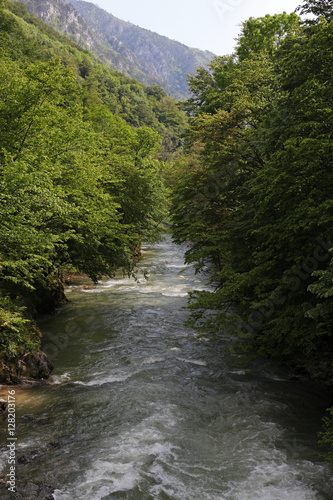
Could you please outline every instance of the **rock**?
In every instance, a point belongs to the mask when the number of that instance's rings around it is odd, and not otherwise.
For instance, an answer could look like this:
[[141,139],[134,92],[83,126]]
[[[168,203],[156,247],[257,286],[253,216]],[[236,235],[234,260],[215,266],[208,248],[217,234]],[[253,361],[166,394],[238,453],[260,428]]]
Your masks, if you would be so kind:
[[319,371],[311,374],[313,380],[324,381],[326,381],[328,376],[326,372],[322,371],[323,372]]
[[38,447],[40,448],[27,450],[23,455],[18,456],[17,462],[21,465],[29,464],[37,458],[45,456],[46,458],[53,450],[58,449],[71,443],[74,443],[80,440],[80,436],[76,435],[65,435],[56,440],[51,442],[44,446]]
[[291,375],[289,378],[290,381],[300,381],[300,377],[296,375]]
[[53,492],[56,490],[50,486],[37,481],[35,482],[30,481],[26,480],[17,480],[16,482],[15,493],[9,492],[7,488],[7,480],[4,478],[0,478],[0,496],[2,500],[54,500]]
[[296,375],[308,376],[309,374],[308,370],[307,369],[304,365],[297,365],[296,367],[295,365],[294,371]]
[[64,304],[68,301],[65,295],[64,288],[64,284],[59,279],[49,280],[46,286],[45,285],[37,286],[35,292],[39,300],[35,307],[36,312],[39,316],[39,314],[46,314],[53,313],[59,305]]
[[47,447],[40,447],[40,448],[33,450],[31,450],[25,454],[18,457],[17,461],[20,465],[29,463],[36,458],[48,452],[49,448]]
[[7,401],[3,399],[0,399],[0,415],[5,413],[7,409]]
[[0,354],[0,384],[10,385],[11,384],[18,384],[23,382],[28,384],[35,380],[43,380],[49,377],[53,369],[53,365],[48,359],[45,353],[41,351],[37,351],[27,354],[23,354],[14,359],[8,359],[2,354]]
[[53,365],[48,359],[45,353],[41,351],[36,351],[36,352],[24,355],[23,360],[22,360],[25,366],[25,369],[23,374],[27,377],[40,379],[49,378],[50,374],[53,369]]

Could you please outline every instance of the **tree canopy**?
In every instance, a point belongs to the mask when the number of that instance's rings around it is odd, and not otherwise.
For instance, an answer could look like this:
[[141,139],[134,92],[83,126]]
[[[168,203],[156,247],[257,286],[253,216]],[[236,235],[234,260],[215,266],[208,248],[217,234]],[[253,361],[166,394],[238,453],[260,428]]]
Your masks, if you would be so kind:
[[[201,68],[189,79],[192,95],[184,107],[191,118],[189,134],[191,153],[197,157],[196,169],[189,169],[175,190],[173,206],[174,235],[177,242],[192,241],[186,261],[196,263],[198,269],[212,262],[214,269],[213,281],[217,284],[215,292],[193,293],[191,324],[205,335],[223,335],[227,328],[249,339],[248,348],[285,362],[315,358],[332,351],[331,295],[330,291],[332,232],[332,189],[333,185],[332,150],[332,23],[321,17],[310,32],[295,14],[283,14],[250,20],[244,23],[234,55],[214,59],[208,69]],[[205,311],[214,309],[218,312],[211,318]]]
[[0,6],[0,166],[0,337],[1,351],[9,358],[39,347],[39,334],[32,319],[37,312],[52,310],[62,297],[61,281],[64,270],[72,269],[86,274],[95,281],[106,275],[111,277],[119,267],[130,274],[133,270],[142,241],[154,241],[162,233],[162,222],[167,216],[167,191],[163,175],[165,161],[169,161],[183,142],[182,134],[186,126],[186,117],[159,86],[147,87],[94,61],[90,54],[30,15],[22,4],[2,0]]
[[[249,20],[243,23],[235,54],[215,58],[207,68],[199,68],[196,74],[188,78],[192,96],[183,104],[190,120],[188,139],[188,166],[174,188],[172,212],[174,238],[177,243],[192,242],[185,256],[188,263],[194,263],[198,271],[209,266],[215,291],[198,291],[191,294],[189,303],[190,315],[188,324],[196,328],[200,337],[231,339],[229,345],[252,358],[260,355],[280,363],[300,367],[314,375],[320,370],[330,385],[333,381],[332,363],[333,357],[333,276],[332,272],[333,234],[332,90],[333,46],[332,1],[311,0],[303,3],[296,11],[307,15],[303,22],[296,14],[282,14]],[[325,419],[321,442],[332,446],[332,408]]]

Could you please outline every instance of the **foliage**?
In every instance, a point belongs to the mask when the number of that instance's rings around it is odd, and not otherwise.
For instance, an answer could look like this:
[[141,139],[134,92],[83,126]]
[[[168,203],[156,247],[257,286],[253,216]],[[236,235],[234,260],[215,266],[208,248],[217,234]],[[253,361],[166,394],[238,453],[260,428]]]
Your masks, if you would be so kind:
[[8,358],[12,358],[18,355],[22,351],[35,351],[39,346],[39,332],[29,320],[24,318],[25,307],[19,304],[8,297],[4,296],[0,296],[0,349]]
[[156,241],[163,229],[162,221],[167,217],[167,190],[164,183],[162,158],[169,161],[181,145],[186,119],[173,100],[158,86],[147,87],[94,61],[92,56],[29,14],[23,5],[2,0],[0,11],[1,35],[0,66],[0,288],[0,349],[10,358],[39,347],[39,334],[32,319],[38,312],[52,310],[63,298],[61,279],[64,269],[71,268],[86,274],[95,281],[106,275],[111,277],[119,267],[130,274],[134,268],[142,241]]
[[[327,328],[327,324],[333,331],[333,304],[332,300],[333,292],[333,260],[331,256],[329,267],[323,270],[315,271],[312,273],[314,277],[318,278],[313,284],[309,285],[308,290],[317,296],[317,302],[315,307],[307,312],[307,316],[308,316],[315,320],[318,320],[318,324],[322,319],[323,323],[323,329]],[[330,249],[330,253],[332,253],[333,249]]]
[[156,85],[148,87],[129,77],[94,60],[92,55],[70,40],[27,12],[26,8],[21,2],[11,2],[7,0],[1,0],[3,7],[0,11],[0,41],[0,54],[18,61],[22,64],[34,61],[50,61],[58,58],[67,67],[72,68],[86,93],[85,100],[86,104],[96,103],[105,104],[112,113],[120,116],[128,123],[136,127],[149,126],[158,132],[162,136],[163,151],[160,156],[165,160],[183,143],[182,138],[187,125],[186,117],[178,108],[175,101]]
[[300,28],[299,17],[294,13],[288,14],[284,13],[271,16],[267,15],[261,18],[251,18],[243,23],[241,34],[238,38],[238,42],[236,50],[236,54],[240,60],[248,58],[253,54],[265,54],[269,57],[272,57],[275,51],[279,49],[285,37],[292,34],[296,35]]
[[66,0],[23,0],[29,12],[40,19],[44,20],[59,32],[65,34],[84,49],[89,49],[96,60],[101,61],[104,65],[120,71],[132,79],[134,78],[148,86],[157,85],[162,86],[169,95],[177,99],[185,99],[188,91],[186,77],[186,73],[193,73],[198,66],[208,63],[214,55],[206,51],[187,47],[180,43],[116,18],[95,4],[86,1]]
[[323,429],[324,430],[319,433],[320,440],[319,442],[324,445],[328,446],[331,449],[325,454],[325,458],[330,462],[333,463],[333,449],[332,451],[333,445],[333,407],[332,407],[328,409],[327,408],[328,416],[323,417]]
[[[282,14],[247,21],[243,26],[235,55],[214,59],[207,69],[200,68],[189,80],[192,96],[184,106],[191,118],[189,138],[192,150],[198,152],[199,160],[196,170],[188,170],[176,187],[173,199],[174,238],[179,243],[189,240],[193,243],[186,256],[188,262],[195,262],[198,270],[207,264],[213,267],[216,290],[192,295],[190,323],[206,335],[225,335],[226,329],[248,340],[248,349],[285,362],[305,362],[331,346],[332,319],[331,270],[329,266],[329,254],[332,226],[332,129],[332,24],[321,19],[311,30],[299,24],[298,16]],[[213,317],[205,311],[214,311]]]
[[299,15],[309,14],[312,16],[305,19],[305,23],[311,26],[317,23],[322,18],[329,22],[332,20],[332,13],[333,9],[332,0],[306,0],[295,10],[301,14]]
[[[261,355],[286,364],[302,366],[310,370],[319,364],[332,383],[333,281],[332,254],[333,218],[332,109],[333,25],[331,19],[332,1],[304,1],[301,13],[316,15],[302,23],[295,14],[284,14],[249,20],[243,24],[235,54],[214,59],[208,68],[200,68],[195,76],[188,77],[191,96],[183,106],[190,118],[188,158],[195,157],[196,161],[184,169],[182,178],[176,178],[173,197],[172,214],[174,240],[178,243],[190,241],[191,245],[186,254],[186,260],[195,264],[198,271],[208,265],[214,291],[195,291],[190,296],[188,325],[196,328],[200,337],[232,339],[229,345],[252,358]],[[321,443],[332,447],[332,412],[324,420]],[[333,461],[331,450],[327,455],[328,460]]]

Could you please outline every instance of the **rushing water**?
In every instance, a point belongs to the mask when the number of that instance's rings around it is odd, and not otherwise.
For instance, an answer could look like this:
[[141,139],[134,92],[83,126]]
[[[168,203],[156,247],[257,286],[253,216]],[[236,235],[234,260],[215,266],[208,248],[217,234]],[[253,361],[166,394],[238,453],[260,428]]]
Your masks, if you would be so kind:
[[148,272],[147,280],[140,274],[138,280],[120,278],[100,283],[96,288],[73,286],[66,294],[71,301],[54,316],[41,321],[45,348],[56,366],[51,386],[40,386],[21,391],[18,397],[18,450],[20,476],[56,486],[55,499],[60,500],[102,500],[117,499],[140,500],[329,500],[333,497],[332,467],[320,458],[316,436],[327,401],[310,386],[273,373],[263,366],[247,369],[237,368],[224,352],[222,345],[196,341],[193,331],[184,327],[186,296],[190,290],[204,288],[205,278],[195,275],[192,268],[183,264],[183,250],[167,240],[153,247],[146,246],[141,269]]

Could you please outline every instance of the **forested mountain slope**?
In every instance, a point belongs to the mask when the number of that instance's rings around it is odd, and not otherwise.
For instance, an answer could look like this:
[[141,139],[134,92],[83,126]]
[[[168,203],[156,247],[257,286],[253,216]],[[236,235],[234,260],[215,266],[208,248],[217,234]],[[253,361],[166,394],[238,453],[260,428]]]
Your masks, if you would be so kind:
[[191,48],[150,31],[120,20],[92,3],[82,1],[58,0],[23,0],[29,11],[36,16],[66,35],[83,47],[89,49],[96,59],[113,68],[119,70],[128,76],[135,78],[147,85],[158,84],[170,95],[179,99],[184,99],[188,90],[186,73],[193,74],[197,68],[210,62],[214,54]]
[[[2,381],[14,380],[22,375],[22,359],[39,347],[39,334],[32,319],[36,313],[50,311],[64,298],[62,288],[62,273],[69,268],[85,273],[95,281],[103,275],[111,276],[120,267],[127,273],[132,272],[142,240],[154,240],[162,230],[161,224],[167,213],[167,191],[163,181],[164,161],[170,159],[182,142],[187,118],[159,86],[148,87],[96,62],[89,53],[29,13],[23,4],[2,0],[0,4],[0,250],[0,372]],[[7,362],[11,360],[20,362],[10,371]]]

